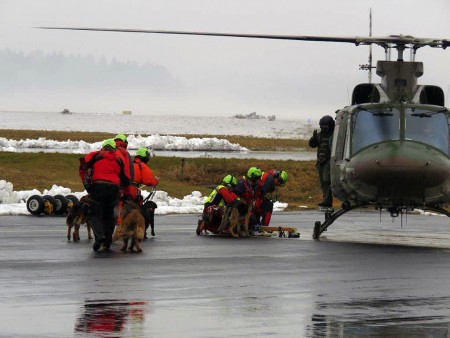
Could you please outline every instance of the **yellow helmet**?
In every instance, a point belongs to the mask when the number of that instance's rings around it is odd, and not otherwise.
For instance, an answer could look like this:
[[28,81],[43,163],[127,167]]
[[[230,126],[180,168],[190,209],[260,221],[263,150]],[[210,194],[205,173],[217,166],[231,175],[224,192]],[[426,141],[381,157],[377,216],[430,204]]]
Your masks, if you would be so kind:
[[255,167],[250,167],[247,173],[247,177],[253,180],[257,178],[262,176],[262,172],[259,168]]
[[114,138],[114,140],[120,140],[124,142],[128,142],[127,139],[126,135],[122,134],[117,134]]
[[288,178],[287,172],[285,171],[281,171],[279,174],[278,179],[281,185],[282,184],[283,184],[287,182]]
[[144,147],[141,148],[140,147],[136,153],[136,156],[140,157],[143,161],[147,162],[150,158],[150,153],[148,149]]
[[237,184],[237,180],[234,176],[230,175],[226,175],[223,179],[222,181],[224,184],[233,186]]
[[114,140],[112,139],[108,139],[104,140],[104,141],[102,145],[102,148],[111,147],[109,148],[116,149],[116,144]]

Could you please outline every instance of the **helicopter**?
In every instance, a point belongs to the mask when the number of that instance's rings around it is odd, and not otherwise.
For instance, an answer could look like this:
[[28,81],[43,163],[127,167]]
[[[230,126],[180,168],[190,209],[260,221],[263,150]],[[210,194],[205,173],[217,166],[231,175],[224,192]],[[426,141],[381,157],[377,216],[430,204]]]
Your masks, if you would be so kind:
[[[335,126],[331,146],[330,170],[332,194],[342,202],[341,208],[336,211],[332,208],[325,209],[325,222],[316,221],[314,225],[313,238],[317,239],[339,217],[349,211],[362,207],[373,206],[380,210],[386,210],[394,217],[417,208],[434,211],[450,217],[450,212],[445,209],[450,201],[450,112],[445,106],[444,92],[440,87],[433,85],[418,85],[418,78],[423,75],[423,63],[415,60],[417,50],[425,46],[445,49],[450,46],[450,39],[420,38],[408,35],[391,35],[382,37],[362,36],[351,37],[251,34],[156,30],[60,27],[37,27],[44,29],[53,29],[135,33],[192,35],[325,42],[350,43],[356,46],[375,45],[382,47],[385,52],[385,60],[377,61],[376,74],[381,77],[381,82],[377,84],[371,82],[359,84],[354,88],[350,105],[336,111]],[[411,61],[405,61],[403,55],[406,49],[411,49]],[[390,60],[391,49],[397,51],[397,58],[394,62]]]

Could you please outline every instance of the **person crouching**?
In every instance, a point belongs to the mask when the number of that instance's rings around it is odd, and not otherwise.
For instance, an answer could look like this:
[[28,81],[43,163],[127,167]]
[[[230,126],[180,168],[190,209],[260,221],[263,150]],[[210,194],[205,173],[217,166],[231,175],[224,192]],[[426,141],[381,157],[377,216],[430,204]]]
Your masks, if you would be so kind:
[[199,235],[203,232],[207,233],[209,231],[215,234],[219,234],[219,228],[221,224],[224,213],[225,206],[237,201],[238,197],[232,190],[237,182],[236,178],[231,175],[226,175],[223,179],[221,184],[216,187],[205,200],[203,213],[202,214],[202,218],[198,221],[198,225],[196,230],[196,234]]
[[258,182],[256,189],[255,214],[258,220],[258,223],[264,226],[269,226],[272,216],[274,203],[272,193],[275,192],[276,188],[282,186],[287,182],[288,176],[286,171],[278,171],[273,169],[266,172],[263,172],[261,178]]

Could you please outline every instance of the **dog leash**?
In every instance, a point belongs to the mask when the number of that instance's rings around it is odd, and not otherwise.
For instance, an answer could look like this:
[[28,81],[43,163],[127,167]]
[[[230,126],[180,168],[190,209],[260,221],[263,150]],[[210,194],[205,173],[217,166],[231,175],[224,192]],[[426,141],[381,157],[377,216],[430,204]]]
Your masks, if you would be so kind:
[[[152,186],[152,190],[151,191],[143,201],[144,205],[147,201],[152,200],[152,199],[156,192],[156,186]],[[145,185],[143,185],[139,188],[145,187]]]

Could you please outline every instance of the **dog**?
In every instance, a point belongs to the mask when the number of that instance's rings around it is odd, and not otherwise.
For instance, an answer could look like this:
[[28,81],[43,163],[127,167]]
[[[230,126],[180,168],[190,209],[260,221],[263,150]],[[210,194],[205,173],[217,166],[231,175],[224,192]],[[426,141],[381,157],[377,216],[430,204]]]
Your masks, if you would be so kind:
[[89,205],[91,202],[89,195],[86,195],[81,198],[79,202],[74,203],[72,207],[68,210],[68,214],[66,218],[67,232],[67,238],[70,242],[72,227],[73,229],[73,241],[79,241],[80,239],[79,231],[81,224],[86,224],[88,233],[88,238],[90,241],[93,237],[92,234],[92,230],[91,221],[88,214]]
[[151,201],[146,201],[141,207],[141,211],[144,216],[145,220],[145,228],[144,239],[147,239],[147,230],[150,226],[151,230],[151,236],[155,236],[154,225],[154,219],[155,209],[157,208],[157,204],[155,202]]
[[135,248],[137,252],[142,252],[139,243],[144,239],[145,229],[145,220],[144,216],[141,211],[139,206],[135,203],[131,201],[124,201],[120,214],[121,218],[121,222],[118,226],[117,224],[112,240],[115,241],[122,239],[124,244],[120,250],[125,252],[127,249],[132,252],[133,252]]
[[221,224],[219,228],[219,235],[222,235],[224,229],[226,228],[230,235],[235,238],[240,237],[249,237],[249,222],[251,214],[251,208],[246,203],[235,201],[235,202],[226,207],[224,213]]

